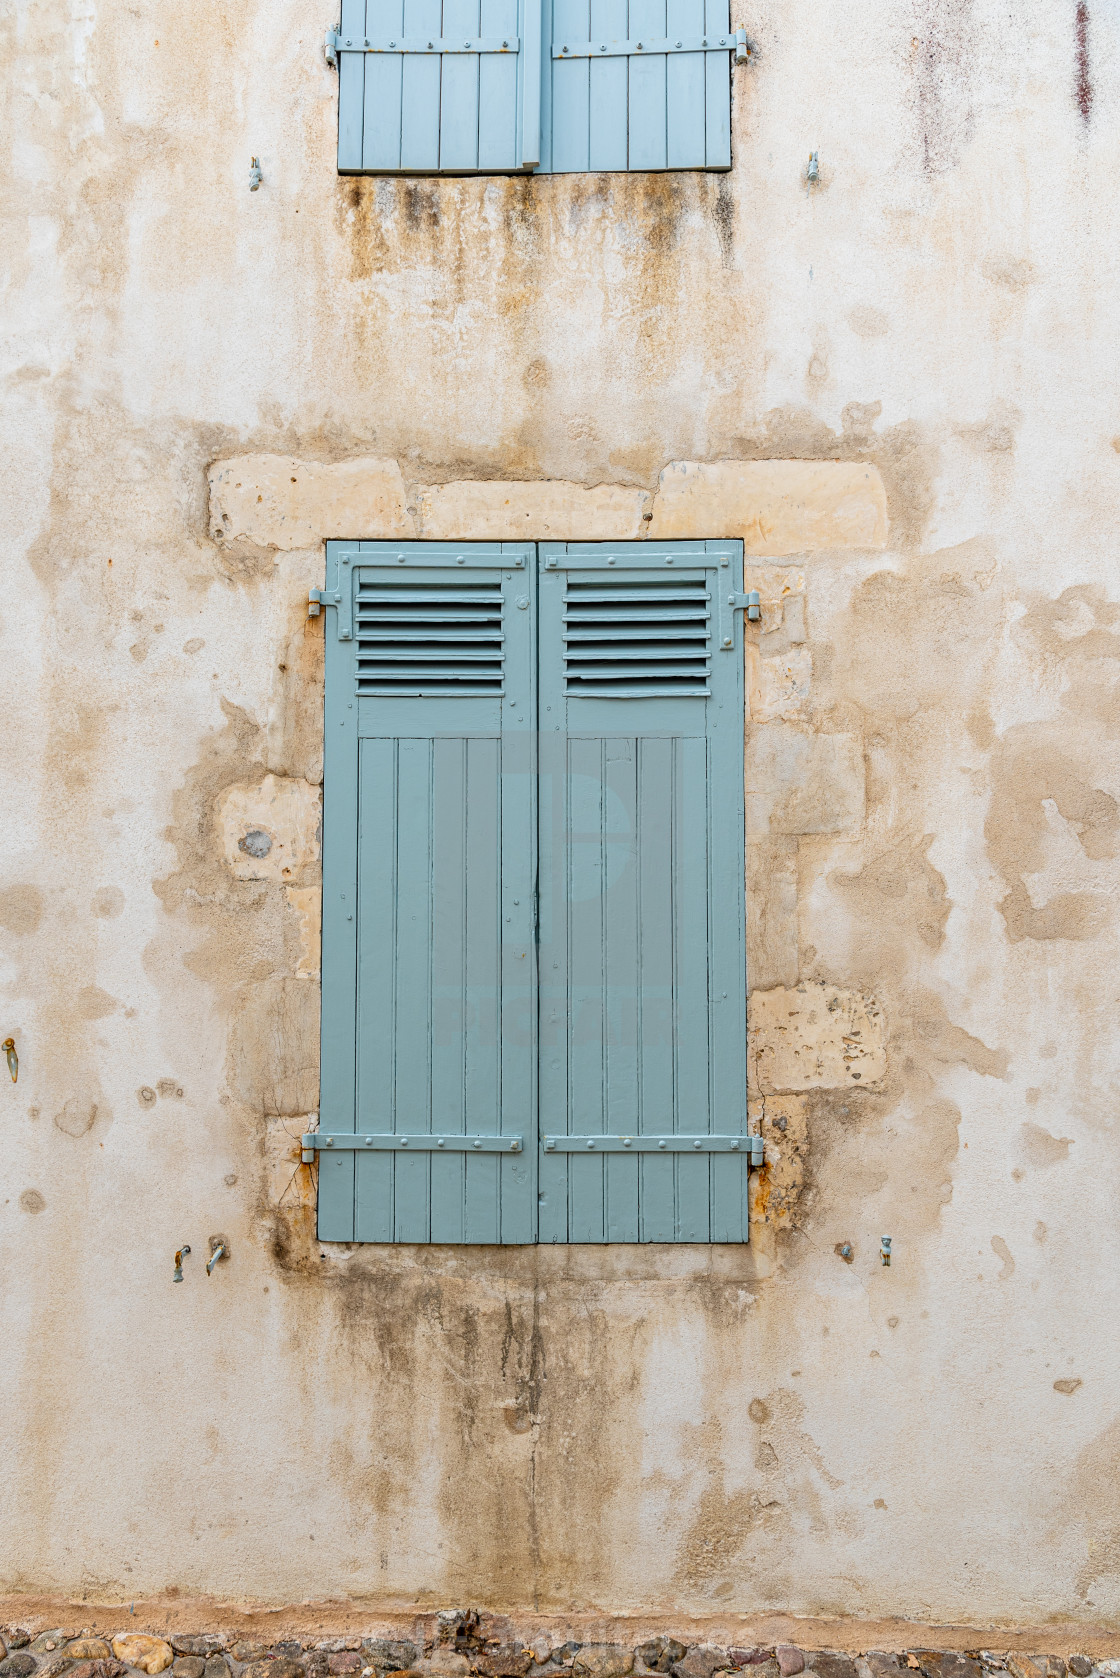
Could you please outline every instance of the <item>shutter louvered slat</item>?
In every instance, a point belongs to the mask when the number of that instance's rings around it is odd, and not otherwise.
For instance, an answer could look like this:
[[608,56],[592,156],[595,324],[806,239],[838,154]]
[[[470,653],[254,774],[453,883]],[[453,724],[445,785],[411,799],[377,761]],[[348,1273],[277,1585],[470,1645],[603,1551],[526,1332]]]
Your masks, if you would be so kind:
[[705,695],[710,671],[711,627],[709,588],[704,576],[693,579],[678,576],[661,588],[651,588],[643,580],[621,577],[607,589],[600,580],[569,574],[565,589],[563,625],[566,692],[619,694],[625,686],[648,694],[652,683],[660,694]]
[[398,587],[360,585],[355,604],[358,694],[364,695],[464,693],[500,695],[503,690],[504,660],[503,607],[501,581],[475,583],[469,588],[435,579],[419,590],[412,578]]

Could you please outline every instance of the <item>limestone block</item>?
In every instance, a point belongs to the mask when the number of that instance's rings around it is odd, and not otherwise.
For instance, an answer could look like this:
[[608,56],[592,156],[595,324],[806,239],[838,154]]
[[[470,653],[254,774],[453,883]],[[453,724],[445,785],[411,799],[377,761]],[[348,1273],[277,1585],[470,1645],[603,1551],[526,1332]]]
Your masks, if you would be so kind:
[[296,968],[297,977],[317,978],[320,972],[322,888],[317,885],[302,887],[287,886],[286,891],[288,902],[299,918],[300,952]]
[[765,636],[783,632],[789,640],[805,639],[804,634],[788,634],[791,623],[804,627],[805,576],[803,571],[792,566],[753,562],[747,560],[744,572],[744,588],[759,593],[761,612],[758,634]]
[[237,879],[287,881],[295,879],[304,867],[318,858],[321,816],[319,787],[305,780],[268,775],[258,784],[234,784],[226,787],[216,800],[216,821],[227,864]]
[[219,540],[245,539],[257,544],[286,550],[314,547],[327,538],[367,539],[405,537],[415,534],[406,507],[403,481],[397,461],[365,458],[333,463],[298,460],[278,455],[260,454],[215,461],[209,472],[211,536]]
[[601,485],[590,488],[560,479],[535,482],[463,481],[419,489],[414,496],[420,537],[441,540],[635,540],[645,531],[642,516],[650,502],[649,492],[617,485]]
[[313,1168],[302,1163],[302,1134],[318,1127],[318,1115],[312,1113],[282,1118],[273,1117],[266,1121],[264,1136],[264,1154],[267,1173],[267,1189],[269,1204],[291,1211],[299,1207],[313,1207],[315,1203],[315,1178]]
[[852,831],[862,823],[865,810],[865,776],[861,743],[856,736],[841,734],[811,734],[780,720],[749,728],[746,758],[747,829],[750,834],[814,834]]
[[765,990],[777,985],[795,985],[798,977],[798,898],[797,843],[795,839],[785,838],[774,841],[762,840],[749,846],[747,854],[747,971],[752,986]]
[[803,714],[809,697],[812,671],[812,660],[809,648],[803,645],[792,646],[784,652],[771,656],[764,656],[758,647],[747,643],[747,680],[749,715],[754,721],[768,722],[783,718],[792,718]]
[[748,1036],[752,1079],[755,1089],[764,1093],[867,1085],[879,1082],[886,1074],[885,1022],[876,1002],[855,992],[841,990],[822,981],[806,981],[791,989],[781,987],[768,991],[752,991],[748,1011]]
[[888,532],[886,493],[878,468],[864,462],[743,460],[709,463],[673,462],[661,473],[649,531],[650,539],[677,539],[702,536],[742,537],[748,553],[782,555],[836,548],[883,548]]

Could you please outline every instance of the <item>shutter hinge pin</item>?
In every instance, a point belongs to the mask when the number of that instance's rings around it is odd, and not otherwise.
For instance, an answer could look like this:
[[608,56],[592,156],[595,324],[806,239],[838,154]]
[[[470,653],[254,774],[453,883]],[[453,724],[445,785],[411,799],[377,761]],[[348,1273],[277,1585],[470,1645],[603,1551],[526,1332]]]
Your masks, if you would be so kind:
[[341,592],[324,589],[310,588],[308,599],[308,617],[314,617],[319,615],[323,606],[330,605],[338,606],[341,602]]
[[745,28],[735,30],[734,39],[734,62],[739,65],[750,61],[754,54],[755,49],[753,43],[749,41]]
[[340,44],[340,35],[338,29],[328,28],[325,35],[324,44],[324,54],[328,66],[337,70],[338,66],[338,48]]

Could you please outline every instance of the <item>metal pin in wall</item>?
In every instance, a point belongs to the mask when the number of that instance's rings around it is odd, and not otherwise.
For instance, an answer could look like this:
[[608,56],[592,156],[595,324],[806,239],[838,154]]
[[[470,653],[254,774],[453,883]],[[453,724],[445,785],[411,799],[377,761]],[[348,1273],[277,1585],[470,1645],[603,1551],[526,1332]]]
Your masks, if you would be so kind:
[[183,1281],[182,1261],[185,1255],[189,1254],[191,1250],[190,1245],[184,1244],[184,1246],[175,1252],[173,1282],[178,1283]]
[[8,1037],[3,1043],[8,1069],[13,1083],[17,1082],[18,1076],[18,1058],[13,1037]]

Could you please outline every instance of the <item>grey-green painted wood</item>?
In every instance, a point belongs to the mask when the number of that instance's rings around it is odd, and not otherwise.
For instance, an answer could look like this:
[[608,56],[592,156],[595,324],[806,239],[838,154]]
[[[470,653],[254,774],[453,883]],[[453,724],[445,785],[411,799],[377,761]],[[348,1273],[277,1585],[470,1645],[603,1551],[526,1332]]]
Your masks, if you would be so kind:
[[326,614],[322,1129],[332,1133],[523,1136],[521,1154],[343,1148],[319,1153],[321,1239],[473,1243],[746,1240],[748,1157],[683,1148],[596,1153],[542,1149],[542,1136],[688,1137],[746,1133],[742,635],[722,651],[716,597],[742,588],[742,544],[704,543],[541,546],[518,545],[328,544],[328,588],[341,588],[347,610]]
[[[742,545],[707,543],[540,546],[540,1119],[542,1134],[730,1134],[746,1132],[746,991],[744,914],[743,673],[741,630],[730,652],[716,648],[716,590],[742,588]],[[685,1152],[595,1155],[541,1152],[538,1239],[553,1242],[652,1241],[744,1241],[747,1237],[747,1159]],[[707,642],[697,656],[697,600],[703,601]]]
[[[339,127],[338,168],[341,173],[461,174],[520,171],[535,164],[540,148],[536,133],[525,157],[521,118],[527,113],[533,131],[539,131],[539,95],[525,106],[524,65],[531,58],[537,83],[540,78],[540,0],[342,0],[339,40]],[[364,51],[366,43],[382,49],[389,40],[422,48],[431,40],[437,50]],[[484,52],[459,50],[464,42],[484,44]],[[441,44],[455,43],[455,50],[441,50]]]
[[320,1154],[319,1234],[323,1240],[504,1243],[535,1240],[536,1152],[536,1014],[533,928],[535,803],[534,551],[524,545],[329,543],[328,580],[354,592],[354,639],[340,640],[333,610],[326,620],[322,1128],[331,1132],[524,1135],[527,1145],[519,1154],[356,1151]]

